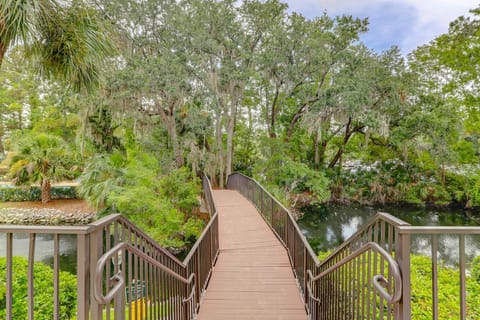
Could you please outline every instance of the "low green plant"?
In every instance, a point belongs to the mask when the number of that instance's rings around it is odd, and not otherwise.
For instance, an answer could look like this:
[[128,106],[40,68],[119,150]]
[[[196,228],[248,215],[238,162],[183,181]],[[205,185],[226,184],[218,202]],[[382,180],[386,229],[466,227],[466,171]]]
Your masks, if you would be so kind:
[[[412,319],[424,320],[428,320],[432,319],[432,263],[429,257],[421,255],[411,255],[411,290],[412,312]],[[438,293],[439,319],[456,319],[460,318],[460,288],[459,284],[460,274],[458,268],[445,266],[444,264],[439,264],[437,269],[438,273]],[[480,267],[480,258],[478,257],[471,262],[471,273],[467,275],[466,283],[467,297],[467,318],[472,320],[480,318],[480,283],[477,278]]]
[[[412,254],[410,257],[410,270],[412,319],[419,320],[431,320],[433,315],[432,304],[433,300],[432,293],[432,262],[430,257],[422,255]],[[438,275],[438,293],[439,319],[456,319],[460,318],[460,287],[459,285],[460,273],[457,267],[450,267],[440,262],[437,267]],[[467,304],[467,319],[474,320],[480,318],[480,256],[476,256],[471,262],[469,271],[466,276]],[[317,255],[320,261],[324,260],[331,252],[321,252]]]
[[[34,290],[35,294],[34,299],[34,318],[37,320],[49,320],[53,319],[53,300],[54,292],[53,281],[54,277],[53,273],[53,269],[42,263],[38,262],[34,264]],[[13,319],[27,319],[28,303],[27,299],[28,281],[28,260],[22,257],[13,257],[12,266],[13,274],[12,283],[13,287],[12,294],[12,313]],[[60,284],[59,301],[60,311],[59,318],[67,320],[70,319],[75,319],[77,298],[77,280],[75,276],[67,272],[61,271],[59,277]],[[5,284],[6,274],[6,258],[0,258],[0,319],[6,319],[6,288]]]
[[[0,188],[0,202],[11,202],[34,201],[41,201],[41,188],[36,186],[30,186],[28,187],[4,187]],[[50,189],[52,200],[65,199],[77,199],[79,198],[75,187],[71,186],[54,186]]]

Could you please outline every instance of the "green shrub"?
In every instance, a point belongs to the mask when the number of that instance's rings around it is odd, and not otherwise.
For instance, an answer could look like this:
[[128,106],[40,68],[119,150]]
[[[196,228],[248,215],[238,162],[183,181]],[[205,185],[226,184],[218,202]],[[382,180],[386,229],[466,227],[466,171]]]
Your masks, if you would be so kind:
[[158,160],[154,155],[132,148],[124,155],[119,153],[97,156],[90,161],[80,179],[79,193],[93,205],[106,208],[107,212],[115,211],[124,215],[159,243],[176,251],[184,249],[200,235],[204,223],[193,215],[200,206],[200,199],[201,189],[199,180],[186,168],[172,169],[165,172]]
[[[40,187],[34,186],[29,187],[4,187],[0,188],[0,202],[10,202],[33,201],[41,201],[41,191]],[[78,199],[78,196],[75,187],[71,186],[52,186],[51,191],[52,199]]]
[[[411,254],[411,267],[410,271],[411,279],[411,297],[412,319],[419,320],[432,320],[432,262],[430,257],[416,254]],[[439,262],[438,267],[438,291],[439,319],[460,319],[460,289],[459,282],[460,276],[458,268],[449,267]],[[476,256],[470,264],[470,272],[467,272],[466,286],[467,294],[467,319],[472,320],[480,319],[480,256]],[[321,252],[317,255],[320,261],[326,258],[331,252]]]
[[[431,275],[432,269],[432,263],[430,257],[419,255],[411,255],[411,290],[412,312],[412,319],[424,320],[428,320],[432,319],[432,279]],[[438,266],[438,283],[439,319],[460,319],[460,293],[459,281],[460,277],[458,268],[448,267],[440,263]],[[476,257],[471,265],[472,274],[467,275],[466,285],[467,295],[467,318],[472,320],[480,318],[480,284],[474,275],[478,272],[480,259]]]
[[[53,286],[53,269],[42,263],[38,262],[34,264],[34,288],[35,292],[34,297],[34,316],[35,320],[52,320],[54,311],[53,302],[54,289]],[[27,314],[28,306],[27,298],[28,282],[28,261],[22,257],[13,257],[13,277],[12,282],[13,286],[12,307],[12,311],[13,319],[23,320],[28,318]],[[61,271],[59,279],[60,281],[59,303],[60,307],[60,319],[75,319],[76,313],[77,291],[77,280],[75,276],[67,272]],[[6,258],[0,258],[0,319],[6,319],[6,291],[5,287],[6,271]]]
[[324,172],[309,168],[306,164],[290,160],[281,156],[275,156],[264,162],[259,162],[255,168],[255,178],[271,192],[272,194],[280,199],[287,199],[288,205],[294,205],[296,201],[294,200],[299,194],[307,195],[309,204],[317,205],[326,202],[330,200],[330,192],[329,188],[330,180],[325,176]]

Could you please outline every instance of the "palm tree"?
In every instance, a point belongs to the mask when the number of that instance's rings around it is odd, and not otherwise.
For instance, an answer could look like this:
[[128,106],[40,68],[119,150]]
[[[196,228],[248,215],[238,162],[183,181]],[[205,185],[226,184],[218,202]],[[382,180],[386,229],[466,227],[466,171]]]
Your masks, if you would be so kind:
[[0,5],[0,67],[9,47],[20,43],[25,46],[28,56],[33,58],[38,64],[40,73],[47,77],[64,81],[77,90],[83,87],[90,89],[96,86],[99,80],[99,70],[104,60],[112,51],[112,45],[106,32],[106,28],[96,11],[79,1],[74,2],[50,0],[1,0]]
[[68,174],[67,165],[70,154],[67,144],[60,137],[42,133],[40,134],[27,134],[21,137],[15,142],[16,160],[21,161],[22,165],[18,170],[19,174],[22,172],[26,178],[24,182],[35,182],[40,183],[41,189],[41,199],[44,204],[51,200],[51,182],[63,178]]

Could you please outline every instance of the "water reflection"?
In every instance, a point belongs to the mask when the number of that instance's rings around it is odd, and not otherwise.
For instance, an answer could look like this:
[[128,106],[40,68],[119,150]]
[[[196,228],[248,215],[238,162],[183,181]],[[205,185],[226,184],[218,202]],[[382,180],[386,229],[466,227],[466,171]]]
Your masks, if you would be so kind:
[[[297,222],[315,252],[333,250],[351,236],[364,224],[380,211],[389,213],[413,225],[422,226],[479,226],[476,222],[471,219],[461,210],[436,210],[407,207],[366,207],[350,205],[331,205],[315,208],[310,208],[304,212],[304,216]],[[453,260],[448,258],[458,256],[458,236],[441,235],[439,239],[439,255],[447,260]],[[412,252],[431,255],[431,237],[412,237]],[[475,236],[468,236],[466,240],[466,251],[468,256],[475,256],[480,254],[480,240]]]
[[[62,271],[67,271],[72,273],[76,273],[76,235],[60,235],[59,239],[60,259],[60,267]],[[53,256],[54,246],[53,235],[49,234],[37,234],[35,244],[35,262],[42,262],[50,266],[53,266]],[[28,258],[29,244],[29,234],[19,233],[15,233],[13,236],[13,255]],[[6,234],[0,234],[0,257],[6,257]]]

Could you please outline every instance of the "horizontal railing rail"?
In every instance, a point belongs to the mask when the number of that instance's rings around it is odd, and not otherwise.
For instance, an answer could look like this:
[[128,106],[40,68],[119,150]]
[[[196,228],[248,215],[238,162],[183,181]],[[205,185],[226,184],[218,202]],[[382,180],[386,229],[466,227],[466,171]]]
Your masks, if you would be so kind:
[[[404,319],[399,310],[403,310],[401,298],[404,292],[402,276],[398,266],[400,262],[393,258],[394,254],[395,241],[397,237],[396,230],[399,226],[408,226],[408,224],[386,213],[379,213],[324,260],[320,262],[305,238],[291,213],[255,180],[238,173],[234,173],[228,177],[227,188],[237,190],[254,204],[269,226],[286,248],[309,314],[310,319]],[[384,286],[382,292],[378,291],[380,285]]]
[[[79,320],[116,319],[193,319],[199,306],[200,298],[207,285],[214,264],[219,252],[218,229],[218,218],[208,177],[203,177],[203,200],[210,216],[210,220],[184,261],[179,260],[123,216],[116,214],[108,216],[85,226],[34,226],[0,225],[0,241],[4,240],[6,301],[3,307],[5,319],[35,319],[38,305],[35,294],[38,290],[36,280],[41,277],[36,274],[38,255],[46,250],[44,246],[52,246],[51,252],[53,281],[52,300],[53,310],[45,316],[54,319],[69,319],[74,318]],[[23,270],[15,270],[17,255],[23,255],[26,261],[27,275],[26,295],[27,299],[26,308],[14,303],[13,298],[19,289],[14,286],[15,277],[24,277]],[[67,287],[64,282],[64,271],[67,266],[62,260],[62,252],[67,249],[76,249],[76,263],[69,267],[76,276],[76,291],[65,292]],[[18,243],[29,248],[26,252],[19,252],[13,245]],[[46,240],[39,244],[39,238]],[[0,316],[3,308],[0,304]],[[0,275],[2,261],[0,258]]]

